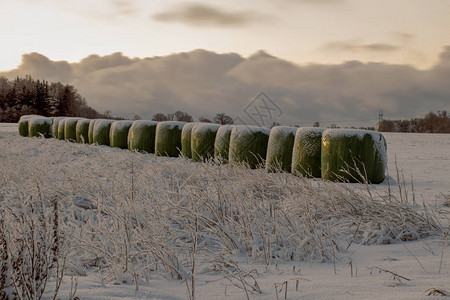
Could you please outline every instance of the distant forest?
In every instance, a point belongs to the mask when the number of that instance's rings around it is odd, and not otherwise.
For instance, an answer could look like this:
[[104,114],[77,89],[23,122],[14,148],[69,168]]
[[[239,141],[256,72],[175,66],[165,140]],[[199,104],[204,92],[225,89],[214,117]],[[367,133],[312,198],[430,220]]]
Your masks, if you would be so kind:
[[4,77],[0,77],[0,122],[18,122],[20,116],[30,114],[44,115],[50,117],[54,116],[83,117],[92,119],[97,118],[103,118],[107,116],[100,113],[87,105],[85,98],[78,94],[76,89],[72,86],[67,84],[58,83],[50,83],[47,81],[33,80],[29,75],[24,78],[17,78],[11,81]]
[[450,133],[450,119],[446,111],[438,111],[436,115],[434,112],[430,112],[423,118],[416,118],[408,120],[383,120],[377,124],[376,130],[382,132],[405,132],[428,133]]

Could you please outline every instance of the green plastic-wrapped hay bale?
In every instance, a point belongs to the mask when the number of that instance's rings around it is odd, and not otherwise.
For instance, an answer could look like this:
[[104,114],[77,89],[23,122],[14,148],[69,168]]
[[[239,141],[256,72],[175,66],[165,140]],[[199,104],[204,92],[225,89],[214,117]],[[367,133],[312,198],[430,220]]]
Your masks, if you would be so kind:
[[220,127],[220,124],[200,123],[193,126],[191,133],[191,152],[193,161],[201,161],[209,159],[214,157],[214,145],[217,131]]
[[321,152],[321,173],[323,179],[334,181],[363,182],[367,180],[367,182],[377,184],[382,182],[385,177],[387,158],[387,149],[386,142],[382,134],[374,131],[343,129],[328,129],[323,132]]
[[115,121],[111,120],[97,120],[95,123],[93,133],[93,142],[99,145],[105,145],[109,146],[110,144],[110,130],[111,124]]
[[217,162],[222,163],[227,163],[228,161],[229,153],[230,137],[233,126],[234,125],[221,125],[216,134],[216,137],[214,145],[214,156]]
[[18,130],[20,135],[25,137],[29,136],[28,128],[29,126],[29,122],[28,122],[31,118],[38,117],[42,117],[44,116],[36,115],[24,115],[20,117],[18,124]]
[[294,175],[306,177],[321,178],[321,154],[322,134],[325,129],[316,127],[302,127],[297,130],[295,138],[292,159],[292,172]]
[[68,118],[66,117],[60,120],[59,119],[58,125],[57,138],[60,140],[64,140],[65,138],[65,124]]
[[21,119],[23,120],[19,120],[18,125],[18,130],[20,135],[25,137],[28,136],[28,119]]
[[276,126],[271,129],[268,144],[266,160],[266,170],[269,172],[276,172],[280,171],[285,172],[291,172],[292,158],[292,153],[294,142],[296,132],[298,128],[294,127],[282,126]]
[[164,122],[159,122],[156,128],[155,149],[155,155],[160,156],[164,156],[175,157],[179,156],[181,149],[181,135],[182,129],[186,122],[170,121],[162,121]]
[[158,122],[154,121],[140,120],[135,120],[129,130],[128,137],[128,149],[132,151],[136,151],[148,153],[154,153],[155,149],[155,143],[156,129]]
[[183,127],[181,134],[181,151],[184,157],[188,158],[192,158],[191,147],[191,133],[193,128],[196,124],[200,124],[197,122],[189,122],[191,123],[186,123]]
[[53,120],[51,128],[51,136],[54,138],[58,138],[58,131],[59,121],[65,118],[66,117],[54,117]]
[[76,142],[79,143],[88,143],[89,141],[88,132],[89,134],[89,125],[92,120],[86,119],[79,119],[76,125]]
[[70,117],[72,118],[66,118],[66,120],[64,126],[64,139],[71,142],[76,142],[77,139],[76,134],[76,130],[77,122],[83,118],[74,118]]
[[88,131],[88,142],[89,144],[93,144],[94,142],[94,131],[95,123],[100,120],[104,120],[102,119],[94,119],[90,121]]
[[50,128],[52,121],[50,118],[42,117],[34,117],[30,119],[28,119],[28,133],[30,137],[36,136],[40,136],[42,135],[47,138],[50,137]]
[[117,147],[123,149],[127,149],[128,147],[128,138],[129,130],[133,123],[133,121],[115,121],[111,124],[110,133],[110,146],[113,147]]
[[233,164],[244,164],[251,168],[262,167],[264,166],[264,161],[266,157],[268,141],[270,133],[270,129],[255,126],[237,125],[232,128],[230,137],[229,158],[229,162]]

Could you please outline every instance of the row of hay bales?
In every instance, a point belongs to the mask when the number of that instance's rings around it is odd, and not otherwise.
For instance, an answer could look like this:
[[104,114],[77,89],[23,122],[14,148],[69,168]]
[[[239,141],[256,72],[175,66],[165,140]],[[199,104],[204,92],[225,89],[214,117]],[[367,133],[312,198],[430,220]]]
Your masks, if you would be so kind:
[[371,131],[359,130],[277,126],[271,129],[253,126],[239,125],[221,125],[206,123],[189,123],[173,121],[156,122],[143,120],[131,121],[118,121],[102,119],[91,120],[80,118],[57,117],[51,118],[34,116],[23,116],[19,122],[19,133],[24,136],[38,136],[51,137],[74,142],[104,145],[165,156],[176,157],[181,155],[194,161],[213,160],[218,163],[243,164],[251,168],[265,167],[268,172],[289,172],[298,176],[320,178],[327,180],[357,182],[367,179],[370,183],[379,183],[384,180],[386,169],[386,142],[382,134]]

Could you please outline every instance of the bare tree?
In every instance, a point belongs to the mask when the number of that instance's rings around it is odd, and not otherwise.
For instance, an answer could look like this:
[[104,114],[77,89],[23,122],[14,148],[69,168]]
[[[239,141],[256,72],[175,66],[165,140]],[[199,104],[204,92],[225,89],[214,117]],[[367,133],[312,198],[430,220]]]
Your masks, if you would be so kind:
[[220,114],[215,114],[217,115],[213,118],[214,122],[222,125],[229,124],[233,124],[234,122],[232,118],[224,113],[218,113]]
[[320,127],[320,124],[317,120],[315,123],[314,121],[313,127]]
[[200,117],[199,120],[201,122],[207,123],[211,123],[213,122],[209,119],[205,117]]
[[167,121],[168,119],[169,118],[165,115],[161,113],[158,113],[152,116],[152,118],[153,121],[159,121],[157,122],[163,121]]
[[137,114],[133,116],[133,120],[140,120],[143,118],[139,117],[141,116]]
[[105,110],[103,114],[104,114],[105,118],[111,118],[111,115],[112,111],[108,109],[106,110]]
[[193,120],[192,116],[187,113],[180,111],[176,111],[174,114],[175,117],[177,121],[189,122],[193,122]]

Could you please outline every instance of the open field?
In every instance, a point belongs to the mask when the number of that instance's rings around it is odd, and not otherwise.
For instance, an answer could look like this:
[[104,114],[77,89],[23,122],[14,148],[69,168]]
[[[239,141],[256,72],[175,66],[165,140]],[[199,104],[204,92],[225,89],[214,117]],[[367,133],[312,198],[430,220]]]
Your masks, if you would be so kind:
[[[448,245],[450,178],[450,135],[406,134],[385,134],[388,145],[389,183],[369,187],[359,184],[338,184],[300,178],[287,174],[269,174],[262,170],[253,170],[193,162],[179,158],[156,157],[108,147],[78,144],[52,139],[24,138],[19,136],[15,125],[0,125],[0,202],[13,210],[19,204],[38,199],[44,204],[55,199],[59,201],[60,220],[68,271],[64,278],[59,296],[64,299],[69,298],[71,287],[71,273],[78,281],[76,295],[82,299],[186,299],[194,286],[196,299],[247,299],[284,299],[286,293],[287,299],[428,299],[429,289],[438,289],[450,296],[450,249]],[[49,282],[48,297],[55,285]]]

